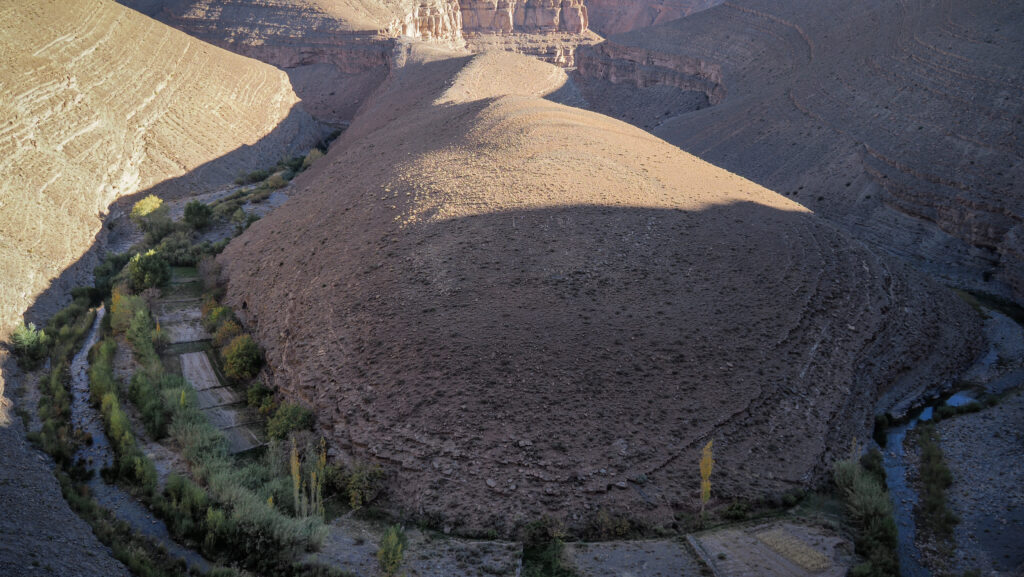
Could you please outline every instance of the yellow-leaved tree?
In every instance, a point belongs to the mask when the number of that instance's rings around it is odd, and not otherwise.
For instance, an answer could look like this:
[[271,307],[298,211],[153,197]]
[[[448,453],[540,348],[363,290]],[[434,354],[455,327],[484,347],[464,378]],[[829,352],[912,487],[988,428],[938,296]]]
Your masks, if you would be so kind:
[[703,523],[704,510],[706,505],[710,499],[711,489],[710,476],[712,472],[714,462],[712,449],[713,445],[713,438],[703,448],[700,462],[701,482],[701,520]]

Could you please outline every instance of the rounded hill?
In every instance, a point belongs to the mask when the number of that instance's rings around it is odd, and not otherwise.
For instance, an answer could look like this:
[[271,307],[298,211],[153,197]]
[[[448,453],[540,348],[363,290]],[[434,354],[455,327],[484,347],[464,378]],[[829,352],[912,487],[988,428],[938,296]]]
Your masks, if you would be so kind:
[[546,100],[566,83],[562,70],[523,57],[494,53],[459,58],[418,46],[398,60],[397,67],[326,157],[298,178],[292,199],[231,244],[221,258],[230,281],[228,297],[266,345],[270,378],[289,396],[310,405],[340,458],[374,460],[389,472],[389,497],[402,509],[469,528],[507,530],[548,513],[582,526],[603,510],[661,524],[698,504],[700,447],[715,439],[715,495],[742,497],[774,495],[808,484],[826,470],[834,453],[868,431],[878,396],[905,397],[939,382],[972,358],[978,323],[972,311],[945,290],[862,247],[796,203],[736,175],[712,166],[630,125]]

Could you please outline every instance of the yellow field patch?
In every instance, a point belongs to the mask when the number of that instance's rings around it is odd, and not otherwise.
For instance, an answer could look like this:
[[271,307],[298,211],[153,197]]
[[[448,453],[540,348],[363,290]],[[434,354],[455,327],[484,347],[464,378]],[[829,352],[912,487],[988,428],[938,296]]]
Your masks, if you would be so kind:
[[832,565],[831,560],[826,556],[785,530],[780,528],[774,528],[756,534],[757,538],[775,552],[810,572],[820,572],[829,569]]

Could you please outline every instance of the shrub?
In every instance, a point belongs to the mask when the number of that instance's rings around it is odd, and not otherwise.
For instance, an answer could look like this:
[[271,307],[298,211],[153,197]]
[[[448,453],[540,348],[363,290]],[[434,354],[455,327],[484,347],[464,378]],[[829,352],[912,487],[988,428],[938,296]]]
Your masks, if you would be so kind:
[[22,322],[14,331],[11,338],[15,353],[26,369],[30,370],[38,367],[47,354],[49,345],[49,339],[44,330],[37,330],[33,322],[27,325]]
[[235,179],[235,184],[240,185],[251,184],[265,180],[270,174],[268,170],[258,170],[242,175]]
[[167,212],[167,208],[159,197],[151,194],[136,202],[130,212],[130,219],[145,230],[148,221],[155,217],[165,216]]
[[318,148],[312,148],[303,160],[301,167],[301,170],[304,170],[308,168],[316,161],[324,156],[324,153]]
[[400,526],[394,525],[386,530],[377,553],[377,557],[380,568],[383,573],[388,576],[396,575],[402,563],[406,544],[406,540],[404,532]]
[[212,337],[214,346],[218,348],[224,347],[232,341],[236,337],[244,333],[241,327],[234,319],[227,319],[217,328]]
[[189,234],[183,231],[177,231],[165,237],[157,246],[155,250],[168,261],[171,266],[192,266],[196,264],[199,250],[193,244]]
[[288,184],[288,180],[286,177],[286,173],[279,173],[274,174],[268,178],[266,182],[267,186],[273,189],[277,189],[282,188]]
[[193,200],[186,204],[184,211],[184,219],[194,230],[201,230],[206,228],[209,224],[213,212],[211,208],[205,204],[197,200]]
[[145,253],[135,254],[124,268],[131,291],[138,292],[148,288],[153,288],[165,285],[170,279],[171,274],[170,265],[166,259],[156,251],[151,249]]
[[116,278],[130,259],[132,255],[128,252],[117,254],[108,254],[100,265],[94,268],[94,287],[104,295],[109,294],[112,290]]
[[225,375],[233,380],[247,380],[255,377],[260,368],[262,361],[262,357],[258,347],[250,336],[245,334],[234,337],[222,351],[223,366]]
[[[833,478],[846,504],[848,513],[856,528],[855,549],[866,561],[853,569],[850,574],[877,577],[899,577],[899,564],[897,554],[897,532],[889,495],[877,478],[860,464],[859,448],[855,445],[850,458],[834,463]],[[867,457],[868,462],[874,461],[875,457]]]
[[268,436],[274,439],[284,439],[293,431],[308,429],[312,428],[313,422],[313,415],[311,411],[299,405],[290,403],[283,403],[277,410],[272,418],[268,421],[267,428],[267,432]]
[[955,525],[959,522],[959,518],[948,508],[946,490],[952,485],[953,479],[951,471],[945,462],[943,453],[939,444],[934,425],[928,424],[920,427],[918,433],[918,439],[921,449],[920,477],[922,486],[921,498],[915,510],[922,520],[923,529],[932,532],[941,539],[951,539]]
[[273,391],[264,385],[260,381],[256,381],[247,390],[247,403],[250,408],[257,409],[261,415],[266,416],[275,411],[277,407],[274,401]]
[[236,320],[230,308],[223,306],[214,304],[208,308],[204,302],[204,308],[202,320],[202,324],[208,332],[215,333],[223,323]]

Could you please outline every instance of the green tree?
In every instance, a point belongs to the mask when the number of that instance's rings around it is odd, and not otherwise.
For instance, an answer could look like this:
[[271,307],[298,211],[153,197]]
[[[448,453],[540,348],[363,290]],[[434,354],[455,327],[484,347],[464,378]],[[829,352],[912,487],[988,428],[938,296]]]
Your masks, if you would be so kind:
[[222,351],[223,364],[225,375],[232,379],[239,380],[247,380],[255,377],[262,363],[262,356],[257,345],[249,335],[245,334],[235,337]]
[[170,280],[171,272],[170,265],[162,255],[153,249],[143,253],[139,253],[132,257],[125,269],[126,274],[131,289],[136,292],[149,288],[162,286]]
[[196,230],[202,230],[208,226],[212,215],[212,209],[207,205],[197,200],[193,200],[186,205],[184,211],[184,219],[190,226]]
[[31,370],[37,367],[46,356],[49,345],[49,338],[43,330],[37,330],[34,323],[22,323],[12,332],[11,339],[15,353],[23,363],[24,367]]

